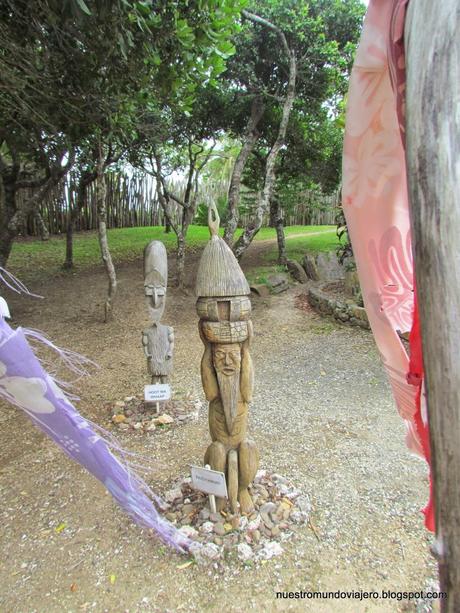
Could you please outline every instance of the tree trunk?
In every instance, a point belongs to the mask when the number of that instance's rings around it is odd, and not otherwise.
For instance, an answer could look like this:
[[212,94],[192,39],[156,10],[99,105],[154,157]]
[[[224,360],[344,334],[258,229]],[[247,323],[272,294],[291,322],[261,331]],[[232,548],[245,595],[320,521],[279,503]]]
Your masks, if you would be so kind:
[[460,331],[458,315],[460,300],[460,206],[458,194],[460,182],[460,116],[457,109],[460,96],[460,6],[457,0],[434,2],[430,0],[411,0],[406,20],[407,114],[406,128],[409,189],[413,224],[415,266],[421,321],[436,515],[436,540],[435,549],[439,565],[440,589],[448,594],[447,600],[440,600],[442,612],[453,613],[460,611]]
[[102,258],[105,266],[109,282],[107,297],[105,304],[105,314],[104,321],[107,322],[112,316],[113,302],[115,297],[117,286],[116,272],[112,261],[107,238],[107,220],[106,197],[106,186],[104,168],[104,160],[100,154],[97,164],[96,191],[96,201],[98,224],[98,235],[101,253]]
[[34,209],[33,213],[36,226],[42,241],[48,241],[50,237],[50,233],[47,227],[39,210],[38,209]]
[[14,215],[16,208],[16,196],[15,183],[18,169],[11,169],[3,171],[0,183],[0,266],[5,267],[9,258],[16,233],[12,232],[9,226],[11,220]]
[[274,195],[271,200],[270,207],[270,225],[276,229],[278,249],[278,263],[281,265],[286,265],[287,261],[284,227],[284,221],[282,212],[278,198]]
[[253,100],[251,108],[251,115],[247,127],[242,147],[237,157],[234,165],[228,192],[228,217],[225,228],[224,239],[231,248],[233,246],[234,234],[238,225],[240,192],[242,175],[248,159],[259,137],[257,126],[264,113],[264,107],[262,97],[256,96]]
[[8,227],[0,227],[0,267],[6,268],[7,262],[10,255],[15,236],[8,230]]
[[186,242],[185,240],[185,236],[182,230],[177,233],[177,260],[176,258],[177,266],[177,287],[182,290],[186,289],[185,288],[185,246]]
[[283,105],[282,118],[279,126],[277,138],[270,151],[267,158],[263,190],[258,196],[256,204],[256,210],[250,224],[245,230],[236,243],[233,250],[237,258],[240,259],[250,244],[262,225],[264,213],[268,210],[275,180],[275,167],[276,159],[280,149],[284,142],[285,137],[290,115],[295,97],[295,91],[297,67],[295,54],[294,50],[289,50],[289,78],[287,91],[285,100]]
[[66,230],[66,258],[62,268],[66,269],[70,269],[69,270],[73,268],[73,242],[74,220],[72,217],[73,210],[69,210],[68,214],[68,218]]
[[75,207],[68,212],[68,215],[66,231],[66,258],[62,268],[69,269],[73,269],[73,235],[75,223],[85,204],[86,200],[86,192],[87,188],[97,177],[97,171],[85,171],[81,176],[78,186]]

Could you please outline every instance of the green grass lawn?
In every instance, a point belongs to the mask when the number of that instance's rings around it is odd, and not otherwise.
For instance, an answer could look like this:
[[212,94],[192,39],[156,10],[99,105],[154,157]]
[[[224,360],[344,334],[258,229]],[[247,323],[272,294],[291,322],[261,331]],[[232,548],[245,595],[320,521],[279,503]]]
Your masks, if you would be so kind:
[[[12,272],[27,278],[39,276],[43,273],[55,274],[61,271],[65,256],[65,236],[51,238],[45,242],[38,239],[30,239],[20,240],[15,243],[8,264]],[[168,251],[173,251],[176,245],[176,238],[173,232],[166,234],[163,227],[139,227],[108,230],[108,239],[112,256],[116,265],[141,258],[144,247],[151,240],[155,239],[163,241]],[[333,249],[338,245],[334,226],[292,226],[286,228],[287,245],[289,257],[301,257],[305,251],[319,251]],[[74,235],[74,256],[75,270],[87,269],[102,264],[96,232],[82,232]],[[203,226],[190,226],[187,237],[187,246],[189,250],[202,248],[210,238],[208,228]],[[256,237],[257,241],[277,238],[274,228],[262,228]],[[276,243],[266,256],[267,263],[276,262]],[[289,238],[289,236],[299,234],[305,236]]]
[[[316,253],[336,250],[340,244],[337,236],[335,227],[325,226],[320,226],[316,228],[325,228],[322,230],[317,230],[320,234],[308,236],[315,232],[315,226],[307,226],[311,229],[309,233],[305,233],[306,236],[289,238],[289,233],[286,233],[286,249],[288,258],[301,261],[306,252],[312,253]],[[272,249],[265,254],[264,258],[268,262],[276,262],[278,257],[278,251],[275,243]]]

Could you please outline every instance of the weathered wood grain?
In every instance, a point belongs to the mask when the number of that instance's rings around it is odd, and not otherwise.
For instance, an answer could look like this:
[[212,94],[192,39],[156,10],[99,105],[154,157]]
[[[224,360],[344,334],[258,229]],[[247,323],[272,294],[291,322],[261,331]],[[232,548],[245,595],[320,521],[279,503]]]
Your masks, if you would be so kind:
[[442,610],[451,613],[460,611],[460,200],[460,3],[456,0],[437,2],[430,0],[411,0],[406,21],[407,105],[406,129],[409,190],[413,220],[415,266],[420,308],[435,492],[437,544],[441,590],[449,593],[447,602],[441,602]]

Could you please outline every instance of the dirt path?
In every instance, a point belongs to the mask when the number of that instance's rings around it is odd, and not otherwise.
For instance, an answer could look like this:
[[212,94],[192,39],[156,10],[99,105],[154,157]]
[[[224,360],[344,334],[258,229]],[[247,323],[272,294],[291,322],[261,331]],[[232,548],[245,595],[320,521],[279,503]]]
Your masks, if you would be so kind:
[[[95,480],[67,458],[15,409],[0,405],[0,443],[1,549],[6,562],[0,569],[0,611],[7,613],[61,613],[65,611],[128,612],[223,611],[321,611],[354,612],[431,610],[408,602],[340,600],[314,601],[276,600],[275,591],[322,590],[423,590],[433,584],[435,567],[419,510],[425,502],[428,490],[425,465],[410,455],[404,445],[404,429],[394,406],[371,335],[365,331],[340,326],[294,307],[300,285],[285,294],[254,302],[254,357],[257,389],[251,409],[250,427],[261,451],[262,466],[288,476],[312,498],[314,530],[303,527],[285,547],[285,554],[254,570],[230,565],[224,575],[194,566],[178,570],[183,559],[160,546],[132,525]],[[106,281],[101,270],[59,278],[35,289],[47,296],[42,302],[10,299],[18,323],[43,330],[59,343],[90,356],[102,368],[82,385],[80,411],[107,426],[106,404],[143,389],[145,364],[139,342],[141,330],[147,322],[143,306],[140,262],[119,268],[119,295],[115,321],[109,326],[100,322]],[[204,410],[197,422],[149,438],[125,434],[119,438],[128,448],[151,455],[158,465],[150,480],[154,490],[163,491],[178,477],[186,474],[189,463],[200,462],[208,438],[207,419]],[[202,397],[199,369],[202,347],[198,337],[193,296],[182,296],[171,290],[164,320],[176,328],[176,351],[173,390]]]

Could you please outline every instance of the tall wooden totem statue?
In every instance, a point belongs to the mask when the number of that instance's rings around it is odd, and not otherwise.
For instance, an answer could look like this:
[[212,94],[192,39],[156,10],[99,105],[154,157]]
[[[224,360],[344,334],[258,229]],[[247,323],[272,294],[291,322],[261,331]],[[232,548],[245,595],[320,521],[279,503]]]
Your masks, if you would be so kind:
[[174,334],[172,327],[161,324],[160,320],[164,312],[167,286],[167,254],[164,244],[159,241],[151,241],[144,250],[144,293],[152,325],[142,332],[142,342],[147,361],[147,365],[152,384],[159,383],[166,383],[172,371],[173,363]]
[[[255,476],[259,461],[259,454],[254,442],[247,438],[248,405],[252,398],[253,386],[253,368],[249,348],[252,337],[251,306],[249,298],[250,290],[245,277],[232,251],[218,234],[219,218],[215,206],[210,206],[208,216],[211,239],[204,250],[197,273],[196,294],[198,298],[196,306],[200,319],[199,326],[200,336],[205,348],[201,364],[202,383],[209,405],[209,425],[212,442],[205,453],[205,464],[209,464],[212,469],[226,473],[229,502],[233,512],[241,511],[248,514],[254,507],[248,488]],[[218,508],[222,509],[225,504],[225,499],[218,499]]]

